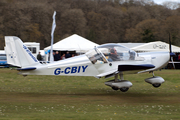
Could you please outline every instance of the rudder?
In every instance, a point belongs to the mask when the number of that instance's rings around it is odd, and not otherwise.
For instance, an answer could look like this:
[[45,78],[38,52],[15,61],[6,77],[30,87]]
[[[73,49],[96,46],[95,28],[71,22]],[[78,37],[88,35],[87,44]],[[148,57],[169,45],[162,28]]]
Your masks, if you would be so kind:
[[7,63],[9,64],[23,68],[33,66],[40,64],[38,60],[33,56],[31,52],[23,43],[20,38],[13,36],[5,36],[5,48],[4,48],[6,53],[7,59]]

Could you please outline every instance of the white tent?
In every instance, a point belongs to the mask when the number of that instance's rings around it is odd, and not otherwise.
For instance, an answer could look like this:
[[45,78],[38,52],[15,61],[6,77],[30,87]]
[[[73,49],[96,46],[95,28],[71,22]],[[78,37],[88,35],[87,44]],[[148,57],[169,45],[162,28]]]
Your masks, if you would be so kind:
[[[130,48],[134,50],[134,51],[141,52],[146,52],[161,51],[169,51],[169,44],[165,43],[166,42],[157,41],[155,42],[153,42],[142,44],[138,46],[137,46]],[[172,45],[172,52],[176,53],[180,53],[180,47],[179,47]]]
[[[89,50],[95,47],[96,46],[98,46],[98,44],[92,42],[76,34],[75,34],[71,36],[59,41],[60,42],[58,42],[54,44],[53,45],[53,50],[64,51],[74,51],[84,53]],[[51,49],[51,46],[47,46],[49,47],[44,48],[45,53],[46,52]]]

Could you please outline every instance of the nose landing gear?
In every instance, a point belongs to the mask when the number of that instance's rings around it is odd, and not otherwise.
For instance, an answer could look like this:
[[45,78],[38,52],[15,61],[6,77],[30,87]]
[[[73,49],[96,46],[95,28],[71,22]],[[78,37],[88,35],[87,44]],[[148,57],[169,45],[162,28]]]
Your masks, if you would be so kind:
[[156,76],[155,77],[153,71],[152,74],[153,72],[153,77],[152,77],[145,79],[146,82],[152,84],[153,87],[157,88],[161,86],[161,84],[165,82],[165,81],[162,77]]

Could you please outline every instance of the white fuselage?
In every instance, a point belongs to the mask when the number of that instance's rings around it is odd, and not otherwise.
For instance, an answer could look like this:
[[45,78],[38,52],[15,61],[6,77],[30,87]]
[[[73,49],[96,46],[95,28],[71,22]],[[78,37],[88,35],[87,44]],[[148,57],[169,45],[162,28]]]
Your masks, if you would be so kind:
[[[22,71],[20,71],[21,74],[26,75],[54,75],[73,76],[104,76],[106,75],[114,72],[117,71],[118,67],[118,65],[133,65],[148,64],[152,64],[156,67],[149,69],[145,70],[141,70],[133,72],[130,73],[141,73],[145,72],[154,71],[160,69],[164,67],[168,64],[169,60],[169,53],[167,52],[150,52],[148,53],[139,53],[139,57],[141,58],[145,58],[142,60],[143,59],[133,61],[129,60],[130,61],[118,61],[110,62],[102,64],[92,64],[91,62],[85,54],[71,58],[47,64],[41,64],[37,66],[36,65],[36,70]],[[110,67],[109,63],[113,64]]]
[[139,73],[153,71],[162,68],[168,64],[170,57],[170,56],[169,52],[155,52],[137,53],[134,51],[126,47],[119,44],[113,43],[104,44],[94,48],[90,50],[85,54],[78,56],[55,62],[54,62],[47,64],[40,64],[38,60],[36,58],[31,52],[23,43],[20,39],[20,38],[13,36],[7,36],[5,37],[5,41],[6,45],[5,48],[7,59],[8,64],[9,64],[20,67],[19,72],[20,70],[20,74],[27,75],[48,75],[81,76],[94,76],[99,78],[104,76],[108,76],[113,74],[117,74],[118,72],[125,73],[123,72]]

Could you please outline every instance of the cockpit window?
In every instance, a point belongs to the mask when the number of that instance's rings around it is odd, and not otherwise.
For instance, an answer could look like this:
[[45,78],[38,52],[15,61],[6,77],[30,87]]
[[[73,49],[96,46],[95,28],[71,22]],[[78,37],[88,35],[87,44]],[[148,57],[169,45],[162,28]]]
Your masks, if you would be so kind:
[[90,51],[86,54],[93,64],[102,63],[107,63],[107,61],[109,62],[116,61],[120,61],[135,60],[136,52],[135,53],[132,49],[131,51],[130,49],[118,44],[105,44],[100,46],[99,46],[96,48]]
[[102,51],[99,51],[96,47],[92,50],[91,50],[86,54],[87,56],[93,64],[98,64],[107,63],[107,60],[106,59],[101,52]]

